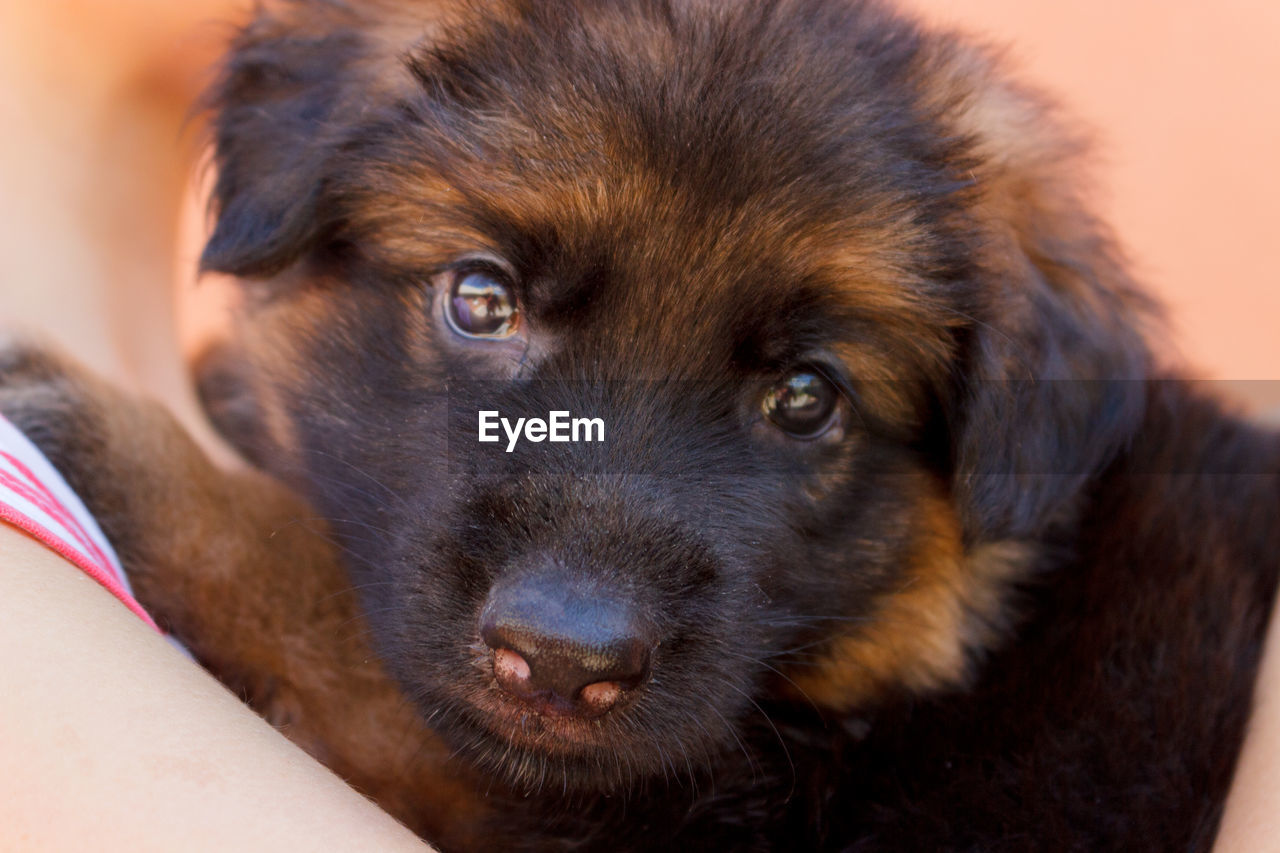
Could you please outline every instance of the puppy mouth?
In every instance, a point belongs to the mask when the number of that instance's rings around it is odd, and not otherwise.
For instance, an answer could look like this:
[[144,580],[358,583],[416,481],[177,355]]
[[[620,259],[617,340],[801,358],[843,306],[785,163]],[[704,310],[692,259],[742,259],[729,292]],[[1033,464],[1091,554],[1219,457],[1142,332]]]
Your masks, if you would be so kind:
[[567,714],[547,713],[532,705],[508,701],[495,696],[490,702],[470,702],[488,731],[514,744],[545,753],[565,753],[577,755],[593,754],[607,745],[609,738],[605,729],[614,725],[613,721],[602,717],[584,718]]

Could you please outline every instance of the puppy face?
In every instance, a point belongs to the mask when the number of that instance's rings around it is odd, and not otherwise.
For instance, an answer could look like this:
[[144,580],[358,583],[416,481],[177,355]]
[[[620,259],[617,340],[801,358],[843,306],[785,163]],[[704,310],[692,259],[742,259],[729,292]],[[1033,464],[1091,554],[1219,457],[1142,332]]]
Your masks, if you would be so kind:
[[[1067,149],[1033,99],[1006,85],[983,55],[865,3],[807,0],[778,4],[563,2],[503,6],[297,3],[263,12],[235,44],[217,93],[218,221],[204,264],[243,277],[250,296],[234,346],[206,360],[202,385],[215,420],[252,459],[307,492],[337,532],[384,658],[427,717],[472,759],[518,784],[600,790],[712,763],[764,701],[796,699],[843,711],[898,693],[960,687],[1008,621],[1006,590],[1028,567],[1038,535],[1069,513],[1075,491],[1129,433],[1135,410],[1118,382],[1141,373],[1143,352],[1131,330],[1136,300],[1060,171]],[[578,444],[479,442],[480,411],[515,420],[561,411],[603,422],[604,441]]]

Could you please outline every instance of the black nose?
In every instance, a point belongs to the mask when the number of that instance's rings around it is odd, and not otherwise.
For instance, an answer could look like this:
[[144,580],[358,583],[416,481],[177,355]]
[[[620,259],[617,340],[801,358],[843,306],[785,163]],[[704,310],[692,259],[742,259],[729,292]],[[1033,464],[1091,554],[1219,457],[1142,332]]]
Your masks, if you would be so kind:
[[545,713],[588,717],[605,713],[648,677],[652,639],[626,603],[563,575],[545,575],[522,578],[495,588],[481,614],[481,638],[493,652],[494,675],[500,687]]

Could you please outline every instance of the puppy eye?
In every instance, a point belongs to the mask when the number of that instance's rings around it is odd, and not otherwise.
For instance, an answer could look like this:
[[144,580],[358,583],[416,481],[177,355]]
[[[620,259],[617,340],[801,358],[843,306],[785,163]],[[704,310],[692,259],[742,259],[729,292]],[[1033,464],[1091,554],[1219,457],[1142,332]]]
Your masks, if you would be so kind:
[[449,323],[454,330],[465,337],[493,339],[506,338],[515,333],[519,317],[518,305],[512,289],[500,274],[492,271],[472,269],[455,274],[445,310]]
[[833,419],[838,400],[838,392],[832,383],[814,371],[802,369],[792,373],[770,389],[762,402],[762,412],[773,424],[791,436],[798,438],[815,438],[825,432]]

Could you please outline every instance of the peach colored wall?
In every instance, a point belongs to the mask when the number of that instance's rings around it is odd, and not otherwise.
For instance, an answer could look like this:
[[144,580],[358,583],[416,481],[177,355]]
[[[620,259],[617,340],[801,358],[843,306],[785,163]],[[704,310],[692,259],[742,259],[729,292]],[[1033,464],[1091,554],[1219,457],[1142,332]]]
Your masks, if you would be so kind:
[[907,0],[931,20],[952,23],[1012,45],[1012,56],[1031,78],[1058,95],[1067,108],[1093,127],[1098,142],[1100,199],[1141,277],[1170,305],[1174,339],[1183,356],[1204,375],[1227,379],[1280,378],[1280,267],[1273,255],[1280,247],[1280,3],[1275,0],[1070,0]]

